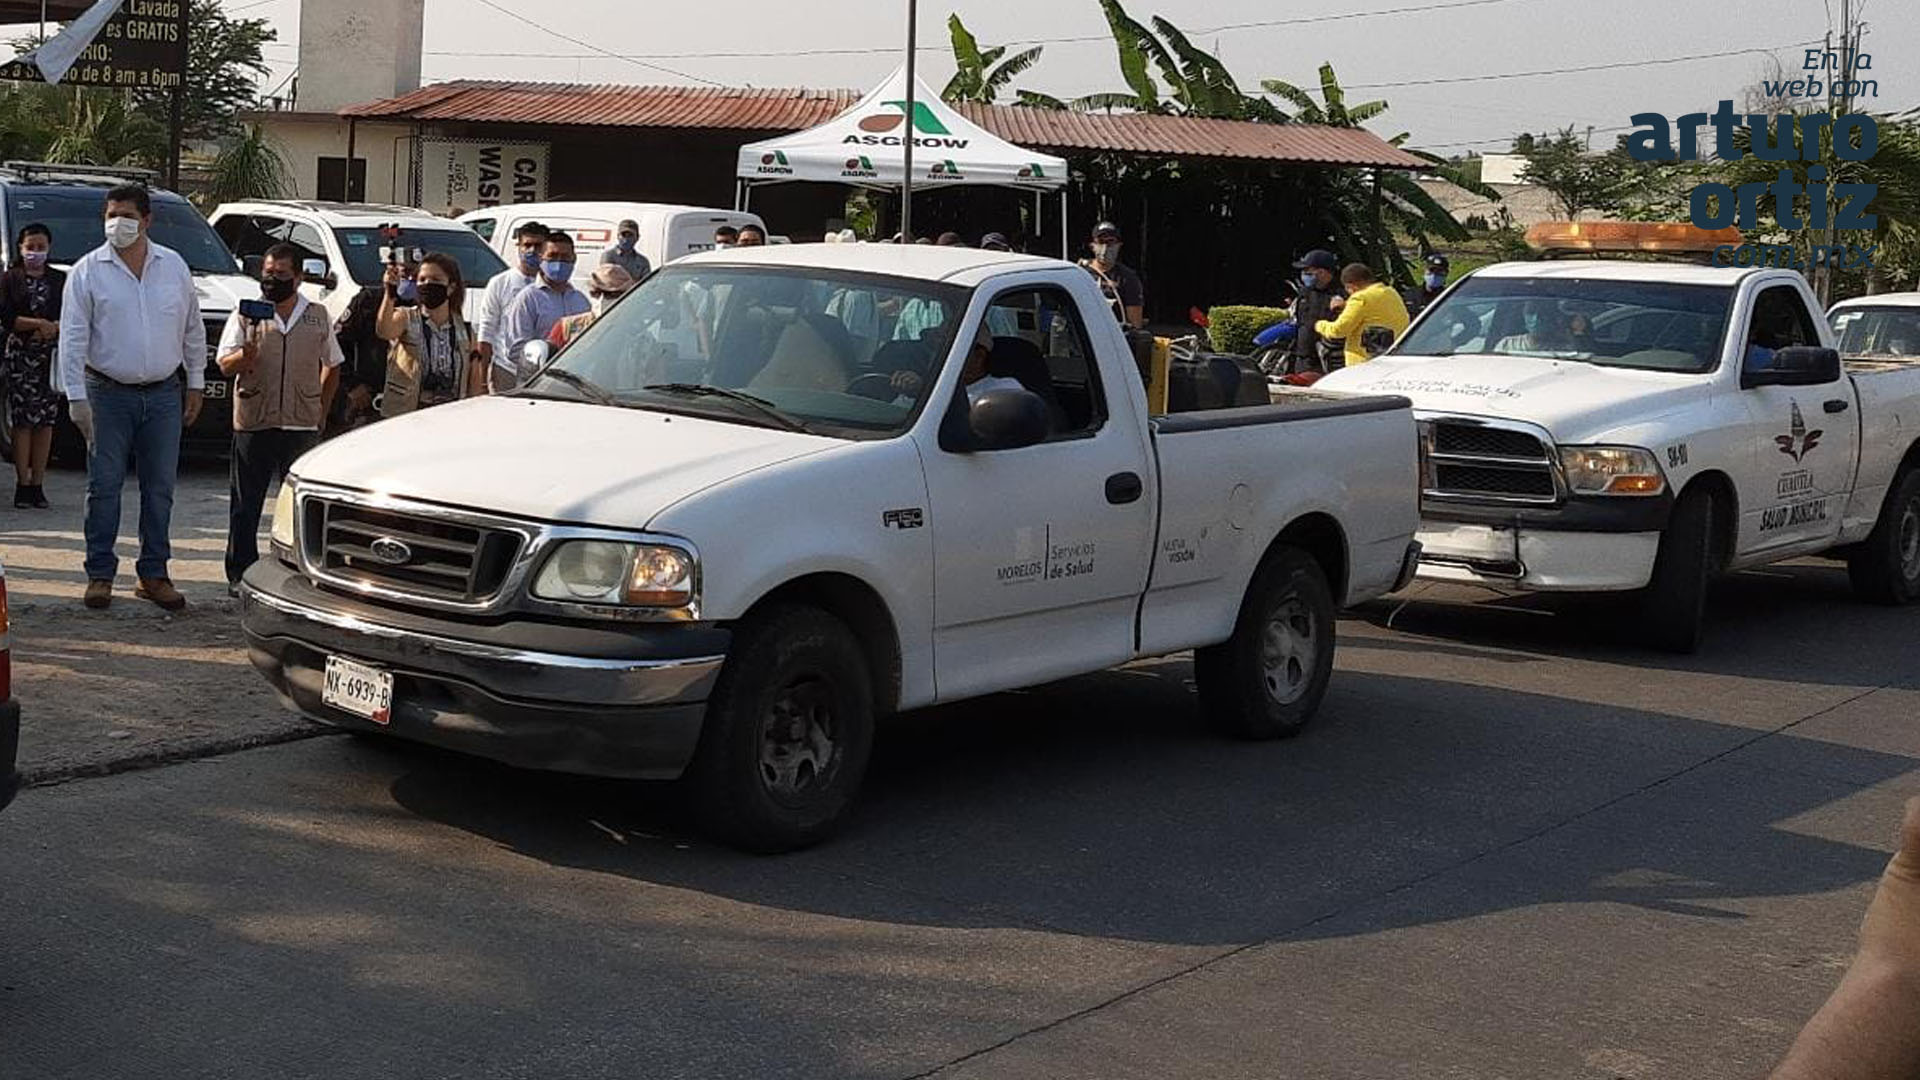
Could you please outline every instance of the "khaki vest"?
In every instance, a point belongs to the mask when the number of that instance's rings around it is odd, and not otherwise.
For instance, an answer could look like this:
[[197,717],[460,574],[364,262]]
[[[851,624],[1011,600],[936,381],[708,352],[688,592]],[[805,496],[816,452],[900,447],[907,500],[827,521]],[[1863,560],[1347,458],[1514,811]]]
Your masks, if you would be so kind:
[[[408,325],[400,340],[392,342],[387,368],[387,374],[380,410],[383,417],[392,417],[415,411],[419,404],[419,391],[425,366],[425,317],[417,308],[408,312]],[[463,319],[453,316],[451,344],[456,368],[455,397],[463,397],[467,395],[469,374],[469,356],[474,347],[471,331]]]
[[284,335],[274,319],[260,323],[260,338],[254,368],[234,377],[234,428],[238,431],[255,431],[282,428],[318,428],[323,418],[322,379],[331,346],[332,329],[326,308],[310,302]]

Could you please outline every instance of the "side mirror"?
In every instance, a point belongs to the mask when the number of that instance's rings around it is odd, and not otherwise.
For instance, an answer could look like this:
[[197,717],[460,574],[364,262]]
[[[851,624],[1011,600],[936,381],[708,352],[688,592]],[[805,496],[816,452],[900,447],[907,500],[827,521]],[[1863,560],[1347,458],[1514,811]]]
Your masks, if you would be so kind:
[[1742,387],[1749,388],[1772,385],[1791,386],[1822,385],[1838,381],[1842,375],[1841,359],[1836,349],[1813,346],[1789,346],[1776,351],[1764,367],[1742,371]]
[[1051,414],[1044,400],[1027,389],[1004,388],[985,391],[970,399],[963,387],[957,394],[941,427],[941,449],[957,452],[974,452],[1018,449],[1045,442],[1051,430]]
[[303,280],[320,286],[325,290],[331,290],[338,287],[338,277],[332,273],[326,260],[322,258],[309,258],[303,260],[301,269]]
[[261,277],[264,263],[263,255],[248,255],[241,259],[240,266],[243,275],[250,278],[257,279]]
[[544,367],[553,354],[550,343],[544,340],[535,340],[523,344],[519,366],[527,373]]

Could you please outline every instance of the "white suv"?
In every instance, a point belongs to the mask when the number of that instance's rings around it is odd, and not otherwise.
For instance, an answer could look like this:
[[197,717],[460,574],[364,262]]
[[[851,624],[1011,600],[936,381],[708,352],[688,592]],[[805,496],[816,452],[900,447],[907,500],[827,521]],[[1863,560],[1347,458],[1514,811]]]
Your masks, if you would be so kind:
[[209,218],[215,230],[250,273],[257,276],[259,258],[271,247],[284,241],[301,250],[303,259],[318,259],[326,264],[326,276],[305,286],[309,298],[323,304],[335,320],[341,316],[361,288],[379,284],[384,272],[381,248],[392,246],[449,254],[460,264],[464,282],[471,291],[479,289],[506,266],[486,242],[464,225],[409,207],[298,201],[252,201],[223,204]]

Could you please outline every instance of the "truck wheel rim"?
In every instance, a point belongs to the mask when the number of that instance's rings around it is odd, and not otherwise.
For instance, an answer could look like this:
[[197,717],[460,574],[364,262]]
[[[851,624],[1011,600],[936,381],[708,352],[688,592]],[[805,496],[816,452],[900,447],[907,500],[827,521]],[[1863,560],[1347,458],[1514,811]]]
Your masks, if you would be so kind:
[[1301,601],[1291,598],[1276,609],[1266,627],[1262,642],[1262,659],[1263,677],[1268,694],[1277,704],[1290,705],[1303,698],[1313,677],[1317,648],[1317,634],[1312,615]]
[[762,726],[760,765],[762,778],[769,792],[782,799],[804,799],[830,784],[837,769],[837,748],[831,695],[825,683],[815,678],[803,678],[790,683],[777,694]]
[[1909,581],[1920,579],[1920,505],[1909,501],[1901,518],[1899,528],[1899,549],[1902,574]]

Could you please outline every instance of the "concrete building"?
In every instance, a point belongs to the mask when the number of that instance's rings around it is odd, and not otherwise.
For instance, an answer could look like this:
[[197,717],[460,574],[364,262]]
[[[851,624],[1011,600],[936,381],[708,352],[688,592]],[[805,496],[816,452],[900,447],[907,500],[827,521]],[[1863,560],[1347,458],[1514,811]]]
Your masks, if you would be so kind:
[[411,191],[412,124],[352,123],[339,116],[340,109],[368,100],[406,95],[420,87],[425,0],[303,0],[300,6],[299,72],[288,109],[250,114],[247,119],[260,123],[291,165],[295,197],[347,201],[408,201],[402,196]]

